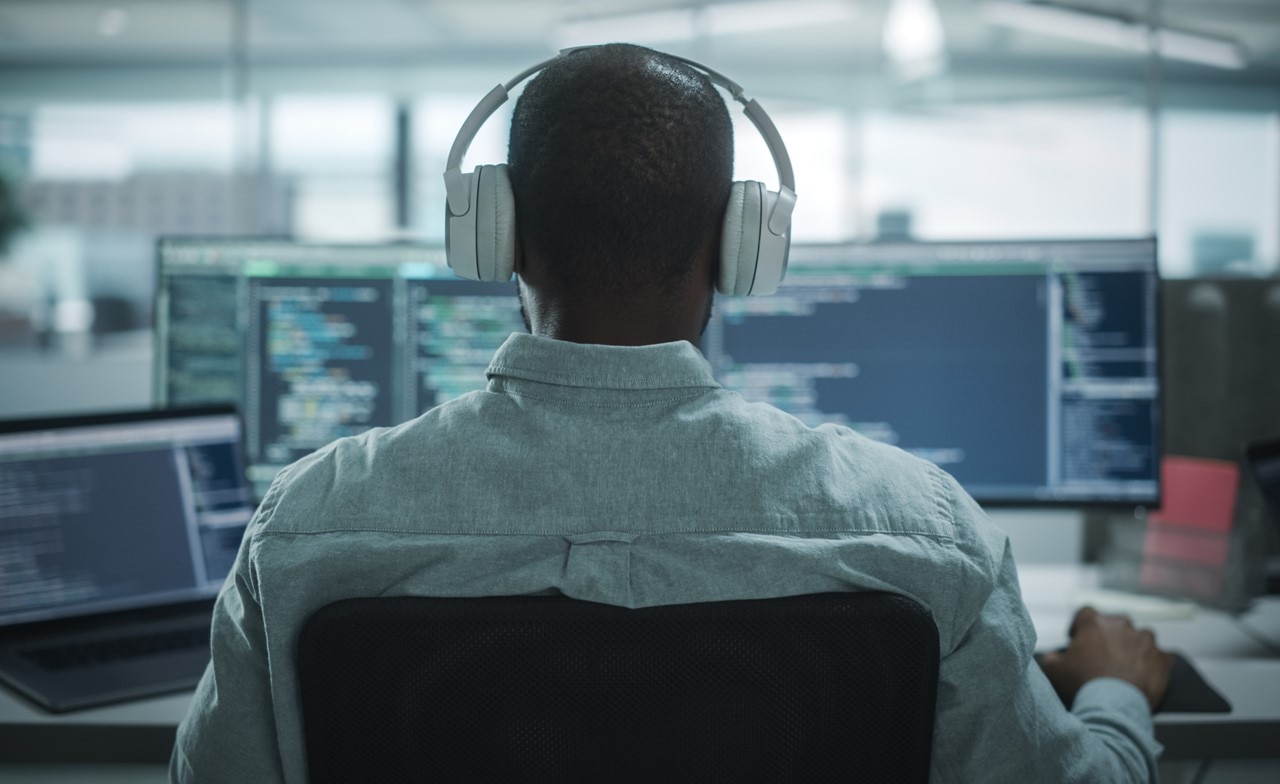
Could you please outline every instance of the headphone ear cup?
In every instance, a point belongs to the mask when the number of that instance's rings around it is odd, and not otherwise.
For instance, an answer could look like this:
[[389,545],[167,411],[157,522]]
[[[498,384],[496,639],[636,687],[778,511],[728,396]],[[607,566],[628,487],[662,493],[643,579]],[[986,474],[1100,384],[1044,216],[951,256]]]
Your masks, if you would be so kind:
[[484,281],[509,281],[513,271],[515,255],[515,219],[514,200],[506,164],[481,166],[476,169],[475,183],[477,196],[475,238],[477,279]]
[[721,253],[717,290],[724,295],[747,295],[751,290],[756,274],[765,204],[763,183],[754,181],[733,182],[722,226]]
[[786,226],[781,234],[776,234],[768,227],[768,221],[777,207],[779,200],[779,192],[767,191],[761,186],[763,193],[760,230],[754,279],[747,293],[756,296],[770,295],[775,292],[785,276],[788,264],[790,240],[790,224]]
[[476,199],[478,191],[477,180],[480,171],[478,167],[475,172],[467,174],[459,174],[457,186],[464,189],[468,196],[465,212],[458,213],[446,202],[445,228],[446,232],[446,258],[448,265],[458,277],[474,280],[479,279],[476,244],[477,232],[477,218]]

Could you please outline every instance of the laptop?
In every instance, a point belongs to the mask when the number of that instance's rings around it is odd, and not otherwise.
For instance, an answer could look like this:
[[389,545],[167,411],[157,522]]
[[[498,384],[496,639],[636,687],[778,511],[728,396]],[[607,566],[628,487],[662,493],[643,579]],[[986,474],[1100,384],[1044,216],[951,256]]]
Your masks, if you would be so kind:
[[209,661],[209,629],[214,598],[230,570],[254,508],[245,475],[240,420],[233,407],[223,406],[0,422],[0,681],[49,711],[60,712],[192,688]]

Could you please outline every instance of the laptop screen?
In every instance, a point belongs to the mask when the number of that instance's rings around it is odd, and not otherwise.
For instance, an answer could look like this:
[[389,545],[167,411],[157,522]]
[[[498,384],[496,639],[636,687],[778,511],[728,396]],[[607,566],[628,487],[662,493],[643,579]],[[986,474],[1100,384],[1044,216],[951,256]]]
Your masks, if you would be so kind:
[[230,406],[213,409],[143,412],[50,420],[0,423],[0,626],[214,597],[230,570],[254,508],[245,478],[239,418]]

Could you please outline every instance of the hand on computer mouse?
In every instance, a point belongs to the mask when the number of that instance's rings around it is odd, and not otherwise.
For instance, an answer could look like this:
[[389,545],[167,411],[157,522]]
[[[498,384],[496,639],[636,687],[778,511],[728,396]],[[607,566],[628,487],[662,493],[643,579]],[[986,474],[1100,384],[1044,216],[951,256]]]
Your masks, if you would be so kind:
[[1166,689],[1174,657],[1156,647],[1154,634],[1148,629],[1136,629],[1126,616],[1102,614],[1090,607],[1083,607],[1076,613],[1069,631],[1070,641],[1066,649],[1049,653],[1040,658],[1040,665],[1065,705],[1071,705],[1078,690],[1089,680],[1102,677],[1115,677],[1133,684],[1144,693],[1152,710],[1158,704]]

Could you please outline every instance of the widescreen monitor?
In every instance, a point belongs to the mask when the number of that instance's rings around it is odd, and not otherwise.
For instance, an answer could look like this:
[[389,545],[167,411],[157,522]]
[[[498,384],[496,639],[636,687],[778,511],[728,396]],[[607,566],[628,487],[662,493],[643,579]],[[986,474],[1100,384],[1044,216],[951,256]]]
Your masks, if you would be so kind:
[[[934,461],[952,473],[976,499],[987,503],[1152,504],[1158,500],[1159,431],[1155,243],[1151,240],[915,244],[795,246],[787,278],[776,296],[718,299],[701,346],[722,384],[752,400],[773,403],[811,424],[840,423]],[[523,330],[513,283],[480,283],[453,278],[439,248],[416,245],[322,246],[284,242],[168,239],[159,244],[156,393],[160,403],[237,402],[244,412],[250,476],[260,494],[280,467],[341,436],[401,422],[469,390],[482,388],[487,361],[510,332]]]

